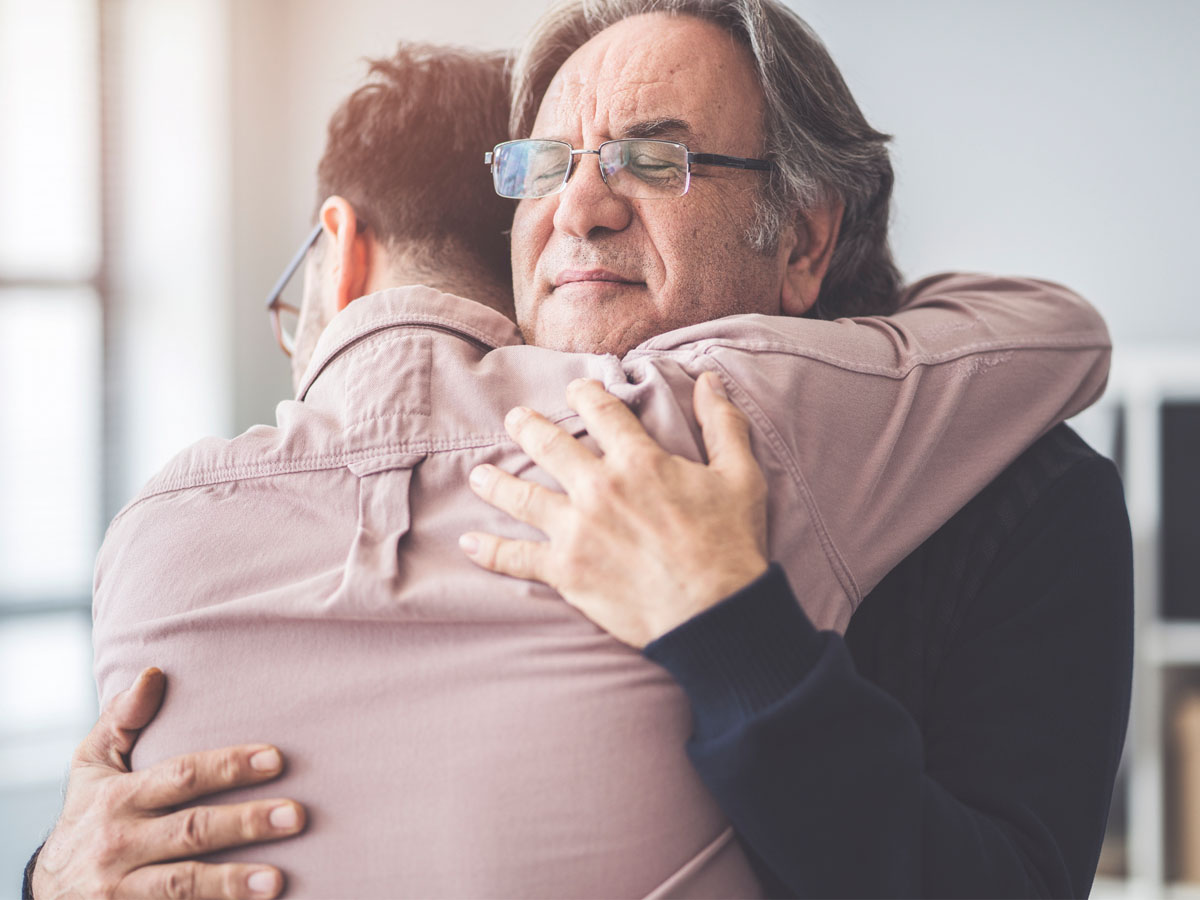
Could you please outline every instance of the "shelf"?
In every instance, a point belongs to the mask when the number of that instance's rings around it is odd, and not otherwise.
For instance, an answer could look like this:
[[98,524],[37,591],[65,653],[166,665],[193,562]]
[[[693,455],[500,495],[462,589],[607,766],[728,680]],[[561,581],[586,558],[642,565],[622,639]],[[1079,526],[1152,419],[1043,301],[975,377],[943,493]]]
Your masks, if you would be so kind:
[[1200,666],[1200,621],[1159,621],[1143,626],[1143,632],[1138,638],[1138,652],[1146,663],[1157,666]]

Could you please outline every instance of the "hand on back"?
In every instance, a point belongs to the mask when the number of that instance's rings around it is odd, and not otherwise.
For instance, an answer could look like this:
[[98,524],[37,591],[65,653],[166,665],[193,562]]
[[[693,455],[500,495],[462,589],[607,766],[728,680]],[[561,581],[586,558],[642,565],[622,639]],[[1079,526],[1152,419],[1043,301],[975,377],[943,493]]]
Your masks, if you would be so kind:
[[272,780],[282,772],[283,762],[279,749],[259,743],[187,754],[138,772],[130,772],[127,760],[139,733],[152,719],[161,705],[166,685],[165,675],[156,668],[143,671],[132,687],[115,698],[73,755],[62,815],[41,851],[30,883],[36,900],[75,897],[98,898],[147,897],[193,898],[272,898],[283,890],[283,874],[269,866],[237,863],[215,864],[195,862],[193,858],[217,850],[292,836],[304,828],[304,808],[290,800],[260,800],[220,806],[182,806],[209,794]]
[[743,413],[726,398],[718,375],[708,372],[697,381],[693,402],[709,461],[707,465],[669,454],[645,431],[632,411],[595,381],[578,380],[568,387],[568,403],[578,412],[605,454],[600,459],[564,430],[533,411],[518,408],[508,415],[506,426],[513,439],[567,491],[563,494],[482,465],[471,474],[472,488],[487,502],[546,533],[548,542],[510,540],[475,532],[463,536],[462,547],[477,564],[503,574],[546,582],[594,622],[627,644],[640,648],[754,580],[766,570],[766,481],[750,449],[749,426]]

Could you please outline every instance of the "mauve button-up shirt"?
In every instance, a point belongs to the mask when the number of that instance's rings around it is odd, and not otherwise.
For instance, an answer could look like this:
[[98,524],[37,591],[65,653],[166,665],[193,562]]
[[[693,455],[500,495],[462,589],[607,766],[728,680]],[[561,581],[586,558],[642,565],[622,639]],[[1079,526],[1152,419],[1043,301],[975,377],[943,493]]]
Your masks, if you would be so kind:
[[289,897],[542,897],[755,896],[760,888],[727,823],[685,758],[690,725],[687,701],[665,672],[594,626],[545,586],[487,573],[465,559],[456,542],[467,529],[535,539],[539,534],[486,505],[466,488],[470,468],[487,461],[522,477],[554,485],[506,436],[502,421],[511,406],[532,406],[591,443],[563,397],[570,379],[595,377],[633,409],[654,437],[672,452],[700,460],[703,444],[691,410],[694,379],[713,369],[750,420],[753,448],[769,482],[770,557],[780,562],[817,627],[842,630],[861,597],[1046,429],[1098,398],[1106,379],[1110,342],[1098,314],[1073,294],[1049,283],[946,275],[913,287],[904,311],[889,319],[824,321],[739,315],[656,336],[622,358],[556,352],[523,345],[513,324],[489,308],[424,287],[391,289],[355,300],[326,328],[296,399],[279,405],[276,426],[258,426],[232,440],[205,439],[176,457],[113,521],[97,561],[94,602],[95,673],[104,705],[146,665],[159,665],[171,678],[165,704],[134,749],[137,769],[183,752],[253,741],[275,742],[287,755],[287,773],[274,783],[226,797],[290,796],[306,804],[311,824],[301,837],[217,856],[277,864],[289,875]]

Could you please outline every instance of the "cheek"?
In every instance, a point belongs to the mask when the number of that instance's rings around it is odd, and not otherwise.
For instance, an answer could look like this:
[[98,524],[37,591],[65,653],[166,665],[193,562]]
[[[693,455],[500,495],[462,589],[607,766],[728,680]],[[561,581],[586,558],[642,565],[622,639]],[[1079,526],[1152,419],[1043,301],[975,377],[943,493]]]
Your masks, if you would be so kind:
[[553,218],[553,203],[546,200],[523,200],[518,203],[514,216],[511,235],[511,249],[514,278],[520,281],[523,277],[532,275],[551,229]]
[[667,293],[670,302],[684,305],[686,318],[701,321],[731,314],[753,312],[778,313],[778,287],[774,260],[754,250],[746,239],[753,212],[742,204],[716,204],[660,245],[667,267],[670,284]]

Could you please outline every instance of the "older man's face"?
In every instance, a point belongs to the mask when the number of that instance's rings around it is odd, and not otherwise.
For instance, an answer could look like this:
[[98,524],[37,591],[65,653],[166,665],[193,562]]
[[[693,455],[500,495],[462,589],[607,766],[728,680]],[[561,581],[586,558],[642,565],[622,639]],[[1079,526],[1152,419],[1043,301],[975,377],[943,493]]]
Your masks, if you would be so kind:
[[[650,337],[672,329],[736,313],[779,314],[781,289],[789,248],[785,241],[770,255],[753,249],[747,239],[760,172],[695,165],[689,192],[679,197],[644,200],[616,196],[602,180],[595,156],[581,156],[565,190],[546,198],[519,202],[512,231],[516,316],[528,342],[557,349],[621,354]],[[763,100],[748,52],[720,27],[693,18],[651,14],[627,19],[601,33],[577,50],[559,70],[540,107],[531,137],[566,140],[576,148],[595,149],[602,141],[630,136],[663,138],[685,143],[691,151],[749,157],[761,156]]]

